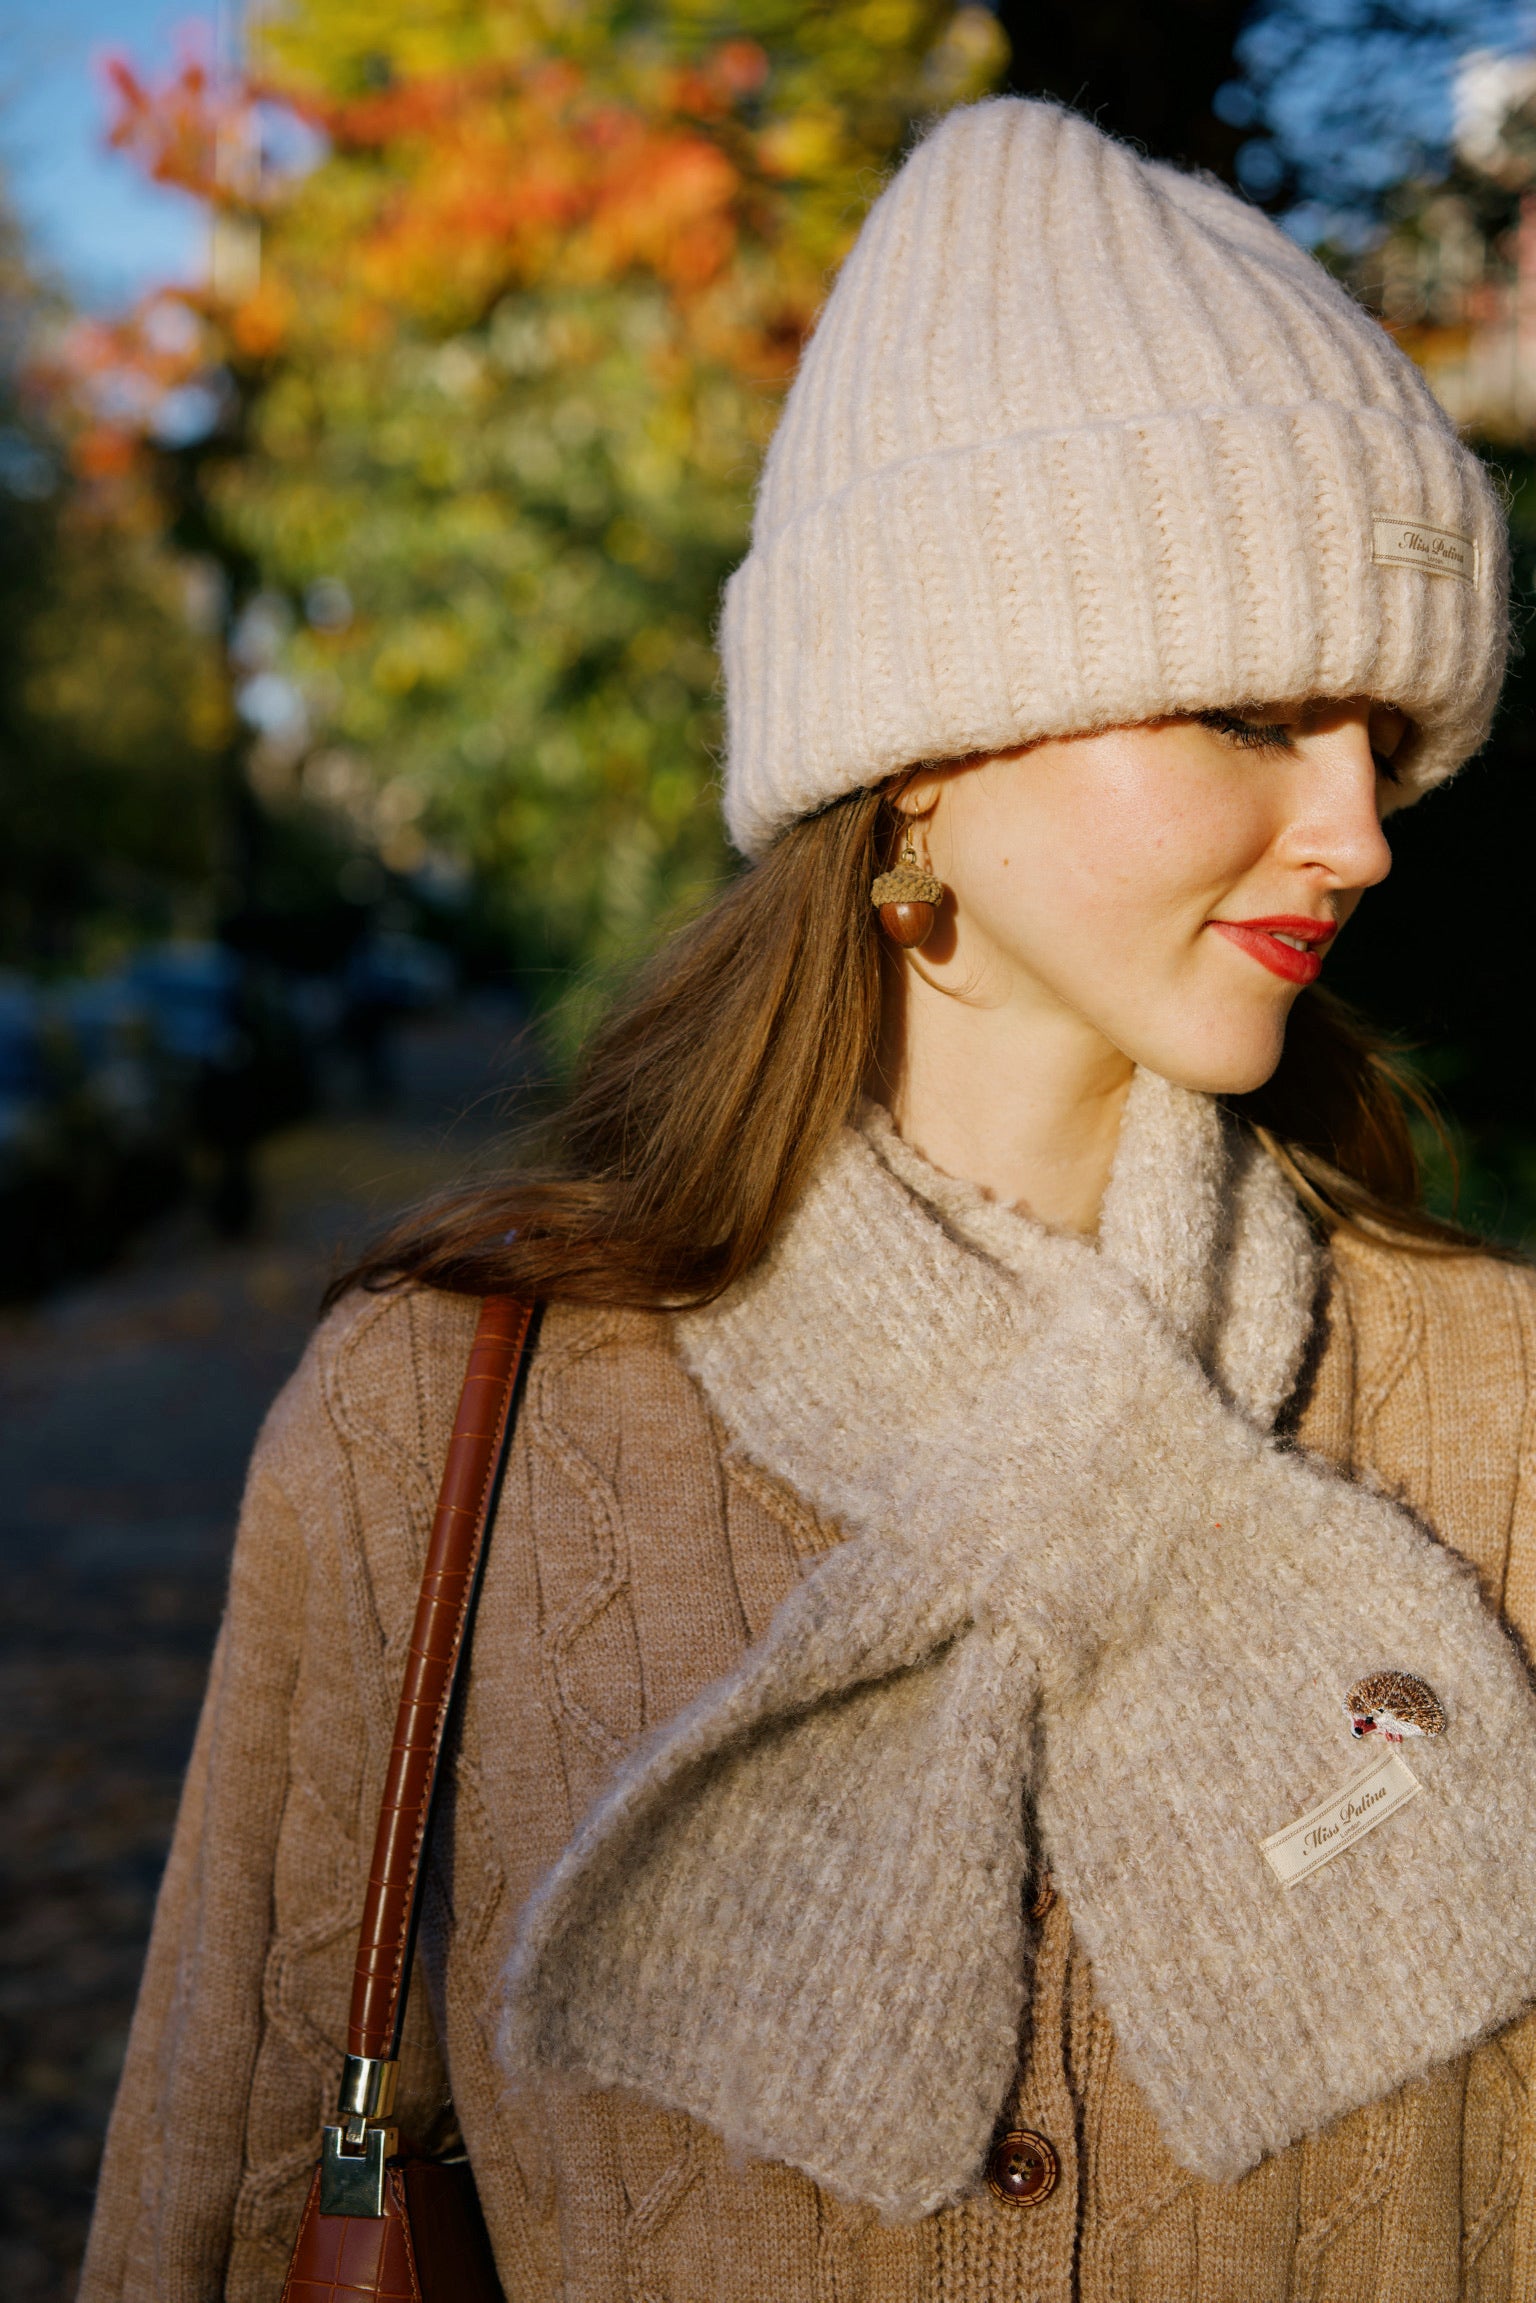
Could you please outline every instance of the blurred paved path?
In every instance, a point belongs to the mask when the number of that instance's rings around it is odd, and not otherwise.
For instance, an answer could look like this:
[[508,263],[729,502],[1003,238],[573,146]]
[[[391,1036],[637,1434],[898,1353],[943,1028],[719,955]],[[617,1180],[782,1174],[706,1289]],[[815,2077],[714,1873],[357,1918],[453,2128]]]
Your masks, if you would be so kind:
[[515,1035],[506,1010],[488,1005],[409,1029],[400,1042],[400,1098],[385,1118],[328,1117],[294,1129],[267,1147],[262,1171],[266,1213],[259,1238],[238,1246],[215,1243],[189,1212],[142,1240],[126,1264],[31,1313],[0,1316],[0,1914],[0,2296],[4,2303],[63,2303],[73,2292],[100,2144],[214,1631],[245,1461],[265,1407],[298,1358],[329,1271],[392,1212],[488,1157],[502,1122],[498,1092],[519,1077]]

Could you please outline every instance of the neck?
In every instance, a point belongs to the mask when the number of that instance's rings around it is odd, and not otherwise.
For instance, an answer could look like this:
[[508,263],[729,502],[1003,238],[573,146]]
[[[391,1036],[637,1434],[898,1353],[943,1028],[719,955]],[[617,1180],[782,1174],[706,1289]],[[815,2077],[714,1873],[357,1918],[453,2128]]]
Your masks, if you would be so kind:
[[1008,1002],[989,1006],[943,989],[907,966],[888,1001],[876,1092],[888,1106],[902,1138],[934,1166],[1048,1225],[1094,1233],[1118,1143],[1121,1117],[1134,1069],[1130,1060],[1082,1019],[1059,1007]]

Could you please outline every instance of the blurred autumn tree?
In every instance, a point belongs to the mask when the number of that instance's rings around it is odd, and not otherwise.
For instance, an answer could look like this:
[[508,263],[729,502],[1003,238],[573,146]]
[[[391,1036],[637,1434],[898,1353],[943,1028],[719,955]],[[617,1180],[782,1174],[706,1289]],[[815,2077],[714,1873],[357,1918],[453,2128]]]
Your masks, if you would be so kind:
[[212,759],[220,736],[221,695],[216,662],[187,619],[183,573],[162,550],[154,506],[115,486],[106,500],[85,467],[67,487],[64,452],[32,375],[40,334],[59,323],[62,311],[30,274],[14,222],[0,207],[0,965],[75,966],[145,932],[161,931],[197,908],[210,876],[214,820]]
[[[125,429],[109,380],[146,363],[189,411],[180,443],[154,452],[185,546],[211,552],[235,587],[231,627],[241,705],[258,732],[251,765],[269,807],[314,800],[348,815],[406,875],[453,856],[470,860],[526,967],[604,965],[725,864],[710,791],[719,726],[712,630],[722,579],[744,548],[756,462],[826,281],[917,119],[991,85],[1005,53],[992,15],[932,0],[866,0],[832,9],[796,0],[548,8],[518,0],[292,0],[264,25],[245,88],[221,95],[193,65],[154,90],[119,66],[117,136],[156,177],[193,189],[218,212],[224,256],[208,292],[175,299],[191,334],[178,368],[166,365],[163,297],[97,349],[97,388],[80,445]],[[297,123],[311,140],[306,166],[285,170],[254,151],[263,130]],[[252,616],[265,619],[260,666],[239,657]]]

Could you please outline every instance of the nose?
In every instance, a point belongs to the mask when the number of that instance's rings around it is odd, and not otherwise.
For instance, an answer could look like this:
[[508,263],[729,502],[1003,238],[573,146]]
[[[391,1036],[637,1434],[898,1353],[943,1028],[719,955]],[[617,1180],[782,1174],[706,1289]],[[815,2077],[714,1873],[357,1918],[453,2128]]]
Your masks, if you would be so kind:
[[1288,860],[1313,872],[1323,886],[1358,895],[1387,878],[1393,857],[1382,827],[1380,769],[1371,747],[1368,717],[1352,713],[1300,737],[1298,747],[1305,771],[1296,782],[1296,809],[1285,838]]

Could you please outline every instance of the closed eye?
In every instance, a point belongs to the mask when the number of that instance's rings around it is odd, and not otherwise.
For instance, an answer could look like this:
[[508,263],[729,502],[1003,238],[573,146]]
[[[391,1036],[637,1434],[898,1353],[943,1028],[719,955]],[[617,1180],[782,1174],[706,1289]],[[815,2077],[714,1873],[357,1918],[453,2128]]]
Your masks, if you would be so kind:
[[1265,723],[1220,710],[1208,710],[1195,715],[1199,723],[1243,748],[1255,750],[1289,750],[1293,748],[1293,737],[1289,727],[1278,723]]

